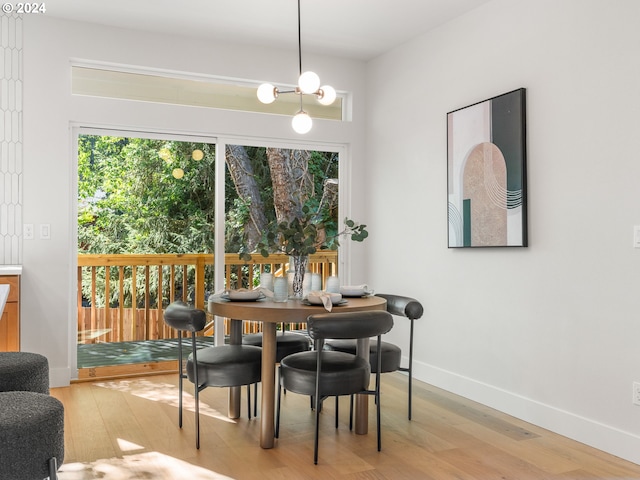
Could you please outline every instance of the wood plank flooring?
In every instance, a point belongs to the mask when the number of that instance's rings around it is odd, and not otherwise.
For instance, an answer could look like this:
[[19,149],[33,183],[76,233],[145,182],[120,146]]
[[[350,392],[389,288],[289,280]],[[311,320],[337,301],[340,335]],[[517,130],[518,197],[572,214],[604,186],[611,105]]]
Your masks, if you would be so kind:
[[65,460],[60,471],[60,480],[189,479],[246,479],[287,480],[292,479],[401,480],[428,479],[485,480],[500,479],[539,480],[640,479],[640,466],[586,446],[421,382],[414,382],[414,410],[412,422],[406,418],[406,378],[398,373],[382,375],[382,452],[376,450],[375,408],[370,408],[370,431],[368,435],[356,435],[348,429],[348,398],[340,399],[340,428],[334,429],[334,401],[329,399],[323,408],[318,466],[313,464],[313,417],[308,398],[290,393],[284,397],[280,438],[273,449],[264,450],[259,447],[259,419],[247,419],[243,388],[243,419],[227,419],[227,393],[226,389],[208,388],[201,393],[201,449],[195,449],[192,385],[187,383],[183,429],[178,428],[178,406],[177,374],[80,383],[50,391],[65,404]]

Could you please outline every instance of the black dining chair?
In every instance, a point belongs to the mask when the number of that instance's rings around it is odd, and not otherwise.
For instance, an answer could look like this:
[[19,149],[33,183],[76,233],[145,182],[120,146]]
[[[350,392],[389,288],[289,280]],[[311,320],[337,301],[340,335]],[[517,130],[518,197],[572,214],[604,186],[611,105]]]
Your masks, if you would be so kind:
[[378,365],[374,390],[369,389],[371,368],[368,360],[357,355],[341,352],[324,350],[323,345],[327,338],[344,339],[362,339],[376,336],[380,341],[380,336],[390,330],[394,324],[392,315],[384,311],[360,311],[354,312],[317,314],[309,316],[307,320],[307,330],[314,343],[314,351],[298,353],[287,356],[282,359],[278,387],[275,437],[279,438],[279,430],[281,410],[281,388],[294,393],[311,396],[314,398],[315,419],[314,464],[318,463],[319,417],[322,403],[326,398],[357,394],[373,395],[376,399],[377,417],[377,432],[378,452],[381,448],[380,409],[380,365]]
[[[410,321],[409,346],[409,355],[407,367],[401,367],[402,352],[400,346],[387,342],[381,342],[381,373],[400,371],[408,373],[408,420],[412,419],[412,389],[413,367],[413,349],[414,321],[422,317],[424,309],[421,303],[414,298],[390,294],[375,294],[387,300],[387,310],[390,314],[406,318]],[[356,350],[356,344],[355,340],[330,339],[325,342],[325,349],[355,354]],[[378,363],[377,354],[377,341],[373,339],[370,343],[370,362],[372,370],[375,374]]]
[[[286,356],[295,353],[310,351],[310,339],[305,335],[294,332],[285,332],[283,324],[281,333],[276,335],[276,364],[280,364],[281,360]],[[242,337],[242,344],[262,347],[263,337],[263,333],[254,333],[252,334],[247,334]],[[257,402],[254,402],[254,415],[257,415]],[[257,383],[254,388],[254,398],[257,398]]]
[[[179,425],[182,429],[182,413],[183,381],[186,378],[194,384],[196,432],[196,448],[200,449],[199,400],[199,392],[208,387],[230,387],[247,385],[248,405],[248,417],[251,418],[250,385],[259,382],[261,378],[261,359],[262,351],[259,347],[243,345],[227,345],[213,346],[197,349],[196,340],[196,333],[204,329],[206,322],[206,313],[202,310],[196,309],[181,301],[177,301],[170,304],[164,312],[164,320],[166,324],[178,331],[179,367]],[[191,332],[192,351],[186,362],[186,375],[183,370],[182,342],[183,332]]]

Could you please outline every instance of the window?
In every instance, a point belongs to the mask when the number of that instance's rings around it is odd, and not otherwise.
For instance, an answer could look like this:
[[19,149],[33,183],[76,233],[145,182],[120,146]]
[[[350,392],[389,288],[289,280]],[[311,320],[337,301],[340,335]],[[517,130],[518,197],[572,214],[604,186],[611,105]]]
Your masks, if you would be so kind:
[[[210,77],[187,78],[179,76],[139,71],[133,72],[111,69],[81,66],[72,66],[72,94],[81,95],[173,104],[286,115],[294,115],[299,109],[299,97],[295,95],[282,95],[277,102],[266,105],[258,101],[256,94],[257,84]],[[338,97],[331,106],[323,106],[317,103],[315,99],[309,96],[303,96],[304,109],[313,117],[336,120],[342,120],[342,98]]]

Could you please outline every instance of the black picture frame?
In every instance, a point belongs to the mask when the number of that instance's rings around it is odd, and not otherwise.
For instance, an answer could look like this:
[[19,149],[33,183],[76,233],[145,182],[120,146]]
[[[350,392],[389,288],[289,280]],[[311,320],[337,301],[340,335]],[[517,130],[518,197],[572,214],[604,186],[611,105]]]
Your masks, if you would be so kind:
[[528,247],[527,209],[526,144],[526,88],[521,88],[447,113],[447,184],[448,206],[448,248],[497,247]]

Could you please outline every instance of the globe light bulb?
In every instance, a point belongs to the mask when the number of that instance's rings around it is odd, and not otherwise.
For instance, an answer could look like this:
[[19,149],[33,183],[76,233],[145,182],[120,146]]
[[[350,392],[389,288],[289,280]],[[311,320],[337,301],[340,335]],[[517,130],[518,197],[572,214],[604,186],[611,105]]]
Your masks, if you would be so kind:
[[183,169],[179,168],[175,168],[172,172],[173,177],[177,179],[179,179],[183,178],[184,174],[184,173]]
[[320,80],[317,74],[311,71],[306,71],[300,75],[298,85],[301,91],[306,94],[310,94],[315,93],[318,89],[320,85]]
[[269,104],[275,101],[278,92],[276,87],[268,83],[264,83],[259,86],[257,90],[257,96],[260,102],[265,104]]
[[202,150],[198,149],[197,149],[192,152],[192,159],[196,161],[199,161],[203,159],[204,157],[204,153]]
[[292,126],[295,132],[301,134],[306,134],[311,130],[312,126],[312,120],[310,116],[304,111],[300,111],[293,117],[292,122]]
[[335,100],[337,96],[336,92],[334,88],[328,85],[323,85],[320,89],[322,96],[318,98],[318,102],[323,105],[331,105]]

